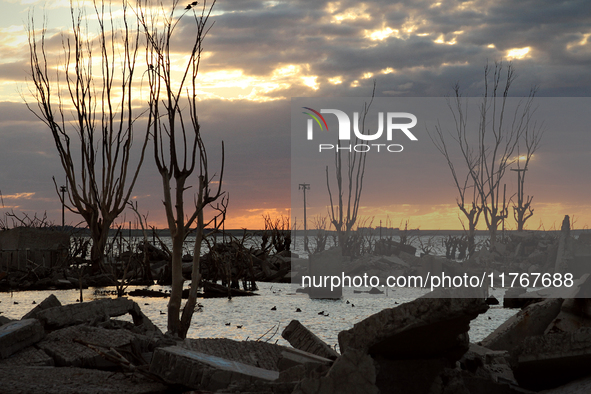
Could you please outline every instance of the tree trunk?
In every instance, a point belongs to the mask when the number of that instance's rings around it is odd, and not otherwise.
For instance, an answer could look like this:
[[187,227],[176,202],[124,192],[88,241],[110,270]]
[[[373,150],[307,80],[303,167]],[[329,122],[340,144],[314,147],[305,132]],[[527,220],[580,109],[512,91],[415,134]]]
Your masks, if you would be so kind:
[[97,225],[95,230],[90,229],[91,231],[92,244],[91,251],[91,266],[93,274],[99,274],[102,270],[102,266],[104,257],[104,253],[106,245],[108,238],[109,230],[108,226],[105,230],[104,225]]
[[173,243],[172,258],[172,288],[168,306],[168,333],[175,336],[180,336],[180,323],[179,318],[182,299],[183,280],[182,273],[182,247],[184,235],[181,231],[177,231],[172,238]]
[[494,251],[496,247],[497,230],[498,224],[498,219],[494,216],[491,221],[491,223],[489,227],[490,245],[490,251]]
[[197,291],[201,279],[200,268],[200,259],[203,228],[204,225],[203,220],[203,209],[198,207],[200,210],[198,214],[196,236],[193,255],[191,284],[188,299],[183,310],[181,319],[179,336],[182,338],[186,338],[189,329],[196,304]]

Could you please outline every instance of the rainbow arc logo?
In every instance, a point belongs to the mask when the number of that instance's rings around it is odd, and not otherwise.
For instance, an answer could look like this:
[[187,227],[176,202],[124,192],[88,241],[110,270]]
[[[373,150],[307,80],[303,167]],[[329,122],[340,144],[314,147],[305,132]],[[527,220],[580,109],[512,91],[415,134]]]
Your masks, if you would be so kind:
[[[302,112],[307,115],[308,115],[314,119],[320,127],[322,131],[324,129],[322,124],[323,123],[326,128],[327,132],[328,131],[328,127],[326,122],[323,116],[317,111],[311,108],[307,107],[301,107],[308,110],[312,112],[313,113],[307,112]],[[323,120],[321,124],[321,120]]]

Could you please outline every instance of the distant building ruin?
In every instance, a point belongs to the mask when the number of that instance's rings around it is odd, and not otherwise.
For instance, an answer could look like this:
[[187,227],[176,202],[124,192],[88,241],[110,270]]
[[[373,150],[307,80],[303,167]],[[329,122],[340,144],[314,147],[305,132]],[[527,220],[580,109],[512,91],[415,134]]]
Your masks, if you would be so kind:
[[64,260],[67,256],[69,250],[70,240],[70,233],[52,228],[17,227],[9,230],[0,231],[0,271],[6,271],[10,269],[25,269],[29,262],[48,268],[53,268]]

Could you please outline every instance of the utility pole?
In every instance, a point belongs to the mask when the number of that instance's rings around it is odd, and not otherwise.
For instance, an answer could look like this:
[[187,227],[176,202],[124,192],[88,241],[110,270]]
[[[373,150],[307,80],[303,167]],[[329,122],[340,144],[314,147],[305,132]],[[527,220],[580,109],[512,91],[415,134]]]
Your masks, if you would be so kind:
[[299,185],[299,190],[303,190],[304,204],[304,248],[306,252],[309,252],[308,246],[307,229],[307,224],[306,217],[307,219],[306,212],[306,190],[310,190],[310,184],[304,183],[300,184]]
[[65,192],[67,191],[67,187],[66,186],[62,186],[60,187],[60,191],[62,194],[62,230],[64,229],[65,225]]

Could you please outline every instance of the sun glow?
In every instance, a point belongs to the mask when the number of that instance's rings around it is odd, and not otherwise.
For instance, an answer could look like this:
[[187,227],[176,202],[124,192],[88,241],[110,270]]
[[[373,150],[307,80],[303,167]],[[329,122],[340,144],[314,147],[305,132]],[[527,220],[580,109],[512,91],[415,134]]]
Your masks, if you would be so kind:
[[329,83],[330,83],[334,85],[342,84],[343,81],[342,80],[341,76],[336,77],[330,78],[328,79]]
[[354,21],[358,19],[371,20],[371,15],[366,12],[367,7],[364,3],[359,7],[351,7],[344,10],[342,12],[336,13],[340,7],[340,2],[333,2],[328,4],[326,9],[332,16],[331,23],[339,24],[343,22]]
[[303,80],[303,84],[315,90],[318,90],[319,86],[318,82],[317,81],[318,76],[304,76],[300,78]]
[[517,59],[517,60],[525,58],[529,53],[531,49],[530,47],[526,47],[522,48],[516,48],[508,50],[507,53],[506,58],[509,60]]
[[381,41],[391,36],[398,36],[399,34],[399,30],[397,29],[393,29],[389,27],[387,27],[382,29],[370,31],[366,30],[365,33],[365,37],[368,38],[373,41],[377,41],[377,40]]

